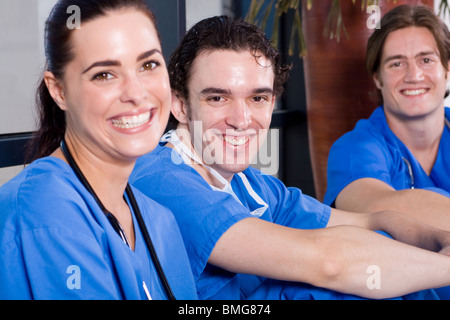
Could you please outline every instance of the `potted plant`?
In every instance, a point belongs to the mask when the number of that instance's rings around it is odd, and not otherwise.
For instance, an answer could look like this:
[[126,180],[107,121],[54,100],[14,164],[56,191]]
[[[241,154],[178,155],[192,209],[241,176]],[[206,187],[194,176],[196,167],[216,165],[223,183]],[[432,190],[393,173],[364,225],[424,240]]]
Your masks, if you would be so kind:
[[[278,30],[277,32],[278,19],[289,11],[293,11],[294,17],[290,39],[289,54],[294,54],[295,43],[298,43],[298,52],[303,58],[307,111],[308,136],[316,198],[322,201],[326,190],[326,170],[329,149],[336,139],[346,132],[352,129],[359,119],[368,117],[379,104],[377,90],[365,67],[365,52],[367,40],[373,30],[367,26],[372,12],[367,13],[368,6],[375,5],[380,9],[381,16],[394,7],[403,4],[422,4],[434,7],[434,0],[380,0],[376,1],[366,0],[272,0],[266,8],[263,0],[252,0],[246,19],[263,27],[268,21],[269,13],[274,11],[274,29],[272,39],[277,42]],[[440,12],[449,12],[448,1],[443,0],[440,5]]]

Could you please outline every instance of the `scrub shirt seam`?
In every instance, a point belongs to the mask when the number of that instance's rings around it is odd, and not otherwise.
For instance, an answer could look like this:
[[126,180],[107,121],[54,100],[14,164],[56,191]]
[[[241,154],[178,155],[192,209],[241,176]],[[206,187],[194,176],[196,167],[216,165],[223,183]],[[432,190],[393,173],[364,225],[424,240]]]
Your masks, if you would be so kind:
[[[198,280],[203,272],[204,272],[210,256],[214,248],[221,237],[233,226],[237,223],[247,218],[250,218],[250,216],[245,216],[242,214],[238,214],[230,217],[221,223],[210,235],[204,245],[200,253],[199,261],[203,261],[203,257],[208,253],[207,259],[203,262],[196,265],[196,269],[199,269],[199,272],[196,271],[197,277],[196,275],[196,280]],[[230,221],[233,223],[230,226]]]

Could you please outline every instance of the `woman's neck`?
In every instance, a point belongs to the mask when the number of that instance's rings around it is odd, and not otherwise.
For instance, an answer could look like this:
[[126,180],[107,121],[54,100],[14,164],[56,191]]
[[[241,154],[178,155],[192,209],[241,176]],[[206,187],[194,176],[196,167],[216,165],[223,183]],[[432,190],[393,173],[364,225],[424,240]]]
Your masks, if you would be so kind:
[[[89,184],[92,188],[102,204],[108,211],[114,215],[121,225],[124,230],[129,242],[130,246],[133,250],[135,241],[134,230],[130,208],[124,197],[125,190],[128,182],[128,178],[134,165],[125,165],[112,161],[104,161],[100,158],[95,156],[82,146],[72,142],[69,137],[65,142],[70,154]],[[52,156],[59,158],[68,163],[69,162],[60,147],[53,152]]]

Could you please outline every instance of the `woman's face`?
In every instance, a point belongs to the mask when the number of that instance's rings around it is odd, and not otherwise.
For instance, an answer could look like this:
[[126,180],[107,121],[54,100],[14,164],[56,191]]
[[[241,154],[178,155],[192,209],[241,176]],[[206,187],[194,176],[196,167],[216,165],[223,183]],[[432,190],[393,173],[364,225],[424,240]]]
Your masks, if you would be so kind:
[[153,22],[143,13],[136,10],[128,9],[112,12],[81,25],[81,29],[72,31],[71,41],[74,58],[66,67],[60,86],[61,91],[59,105],[66,113],[67,124],[66,139],[71,142],[75,152],[86,152],[101,159],[129,162],[150,151],[156,146],[166,126],[170,110],[171,95],[168,75],[159,40]]

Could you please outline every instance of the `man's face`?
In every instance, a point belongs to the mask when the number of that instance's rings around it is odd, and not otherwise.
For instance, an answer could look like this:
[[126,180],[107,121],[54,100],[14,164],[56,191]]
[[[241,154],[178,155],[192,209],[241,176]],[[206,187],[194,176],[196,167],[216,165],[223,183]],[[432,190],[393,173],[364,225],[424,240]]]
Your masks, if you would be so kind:
[[422,118],[443,107],[446,87],[447,72],[441,62],[436,42],[432,34],[426,27],[409,27],[391,32],[385,42],[379,72],[374,77],[376,85],[382,92],[385,110],[388,119],[397,119],[401,120]]
[[245,170],[256,155],[260,146],[264,141],[270,125],[275,99],[273,92],[274,74],[270,61],[263,57],[256,58],[248,51],[216,50],[202,53],[194,61],[188,86],[189,93],[187,126],[189,130],[192,144],[197,154],[201,156],[204,162],[219,172],[226,179],[231,180],[233,174]]

